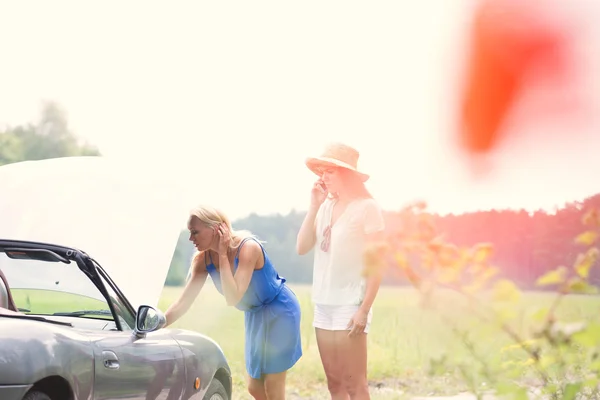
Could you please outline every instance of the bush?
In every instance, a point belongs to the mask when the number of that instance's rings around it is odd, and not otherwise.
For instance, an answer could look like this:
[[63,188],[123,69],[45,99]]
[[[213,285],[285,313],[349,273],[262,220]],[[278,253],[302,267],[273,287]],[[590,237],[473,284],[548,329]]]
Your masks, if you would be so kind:
[[[502,277],[501,270],[493,266],[493,244],[481,243],[469,248],[462,248],[445,241],[436,229],[424,203],[418,203],[401,210],[403,230],[388,238],[385,244],[372,247],[366,255],[369,268],[381,267],[393,260],[393,264],[418,291],[424,308],[438,313],[445,323],[460,339],[480,368],[466,368],[466,364],[443,355],[431,361],[430,375],[459,373],[472,392],[480,398],[486,392],[490,391],[513,398],[522,399],[537,395],[553,399],[600,398],[599,382],[600,360],[598,351],[600,343],[600,324],[597,320],[582,318],[575,320],[558,312],[558,308],[567,297],[595,295],[599,289],[588,281],[590,269],[597,263],[599,252],[596,245],[600,232],[600,213],[592,209],[583,216],[584,231],[574,239],[582,248],[570,267],[560,266],[547,272],[538,278],[536,283],[539,288],[553,289],[551,304],[527,316],[526,326],[518,320],[524,316],[519,313],[522,290],[512,281]],[[449,291],[455,292],[460,300],[459,304],[473,319],[475,323],[464,327],[464,321],[457,321],[447,317],[444,308],[449,306],[440,303],[438,293]],[[503,339],[506,343],[500,354],[487,354],[485,336],[490,340]],[[479,330],[479,335],[474,334],[474,329]]]

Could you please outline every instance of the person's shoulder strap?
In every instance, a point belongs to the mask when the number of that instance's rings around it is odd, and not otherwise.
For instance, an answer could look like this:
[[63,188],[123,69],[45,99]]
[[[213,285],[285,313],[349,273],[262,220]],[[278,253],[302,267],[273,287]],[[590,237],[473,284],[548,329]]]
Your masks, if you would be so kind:
[[[214,263],[213,262],[212,257],[210,253],[210,250],[205,250],[204,252],[205,266],[207,266]],[[210,261],[210,263],[206,261],[208,256],[208,261]]]
[[236,253],[235,258],[238,258],[242,247],[248,240],[253,240],[257,242],[262,249],[262,245],[253,237],[245,237],[240,243],[238,247],[238,249]]

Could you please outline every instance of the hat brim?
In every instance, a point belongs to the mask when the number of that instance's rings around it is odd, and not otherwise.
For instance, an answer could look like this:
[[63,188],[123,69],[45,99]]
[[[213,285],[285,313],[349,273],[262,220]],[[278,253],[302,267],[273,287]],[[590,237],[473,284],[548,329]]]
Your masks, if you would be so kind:
[[305,163],[308,168],[314,173],[319,176],[322,174],[321,168],[326,167],[333,167],[344,168],[353,172],[358,175],[363,182],[367,181],[369,179],[369,175],[361,172],[357,170],[352,166],[348,164],[338,160],[332,158],[320,157],[311,157],[306,159]]

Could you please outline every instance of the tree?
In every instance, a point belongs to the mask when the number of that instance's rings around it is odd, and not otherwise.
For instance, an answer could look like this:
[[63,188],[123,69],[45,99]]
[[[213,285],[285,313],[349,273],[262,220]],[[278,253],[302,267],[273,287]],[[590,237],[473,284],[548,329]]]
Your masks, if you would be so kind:
[[24,156],[23,145],[17,134],[13,131],[6,131],[0,133],[0,165],[8,164],[24,160]]
[[54,102],[47,102],[43,104],[40,120],[36,123],[8,128],[0,132],[0,165],[29,160],[37,160],[61,157],[78,156],[90,156],[101,155],[97,148],[81,141],[69,128],[66,111],[61,106]]

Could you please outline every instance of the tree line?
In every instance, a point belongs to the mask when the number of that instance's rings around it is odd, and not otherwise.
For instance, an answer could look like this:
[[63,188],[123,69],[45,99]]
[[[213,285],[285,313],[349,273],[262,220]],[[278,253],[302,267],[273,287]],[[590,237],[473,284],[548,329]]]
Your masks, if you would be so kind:
[[[551,212],[543,210],[532,212],[521,210],[494,210],[445,215],[431,214],[437,231],[444,235],[444,239],[460,247],[469,247],[482,242],[491,243],[494,247],[492,262],[504,276],[524,287],[532,287],[538,276],[561,265],[570,266],[581,249],[574,239],[583,229],[581,219],[586,211],[593,208],[600,209],[600,193],[587,198],[569,203]],[[66,113],[58,104],[51,102],[43,104],[40,120],[35,123],[0,129],[0,165],[27,160],[36,160],[67,156],[100,155],[98,149],[80,140],[69,128]],[[254,213],[232,222],[236,229],[248,229],[265,241],[264,245],[280,275],[293,283],[311,283],[313,252],[300,257],[295,250],[296,236],[305,214],[301,211],[293,210],[287,214],[258,215]],[[166,281],[166,285],[182,285],[185,281],[194,249],[188,240],[188,231],[181,231]],[[412,228],[406,214],[399,212],[385,212],[386,234],[390,237],[405,233]],[[407,280],[391,261],[384,277],[385,284],[400,285],[407,284]],[[600,272],[592,267],[590,279],[591,283],[600,283]]]
[[[438,233],[444,236],[444,240],[460,247],[471,247],[482,242],[492,243],[493,247],[492,264],[499,269],[501,274],[524,288],[533,288],[538,276],[561,265],[571,266],[582,247],[573,239],[584,230],[582,219],[586,211],[593,208],[600,209],[600,193],[581,200],[569,203],[551,212],[543,210],[532,212],[521,210],[495,210],[443,215],[432,213],[432,219]],[[313,252],[300,257],[295,250],[296,236],[305,214],[294,210],[287,214],[260,215],[254,214],[232,222],[236,229],[248,229],[265,241],[264,246],[280,275],[294,283],[311,283]],[[167,281],[168,285],[183,285],[194,249],[188,240],[188,231],[182,231]],[[407,222],[407,217],[399,212],[385,212],[386,236],[391,237],[402,233],[411,228]],[[403,285],[409,283],[394,263],[390,261],[383,282],[393,285]],[[600,282],[600,271],[592,268],[590,278],[592,283]]]

